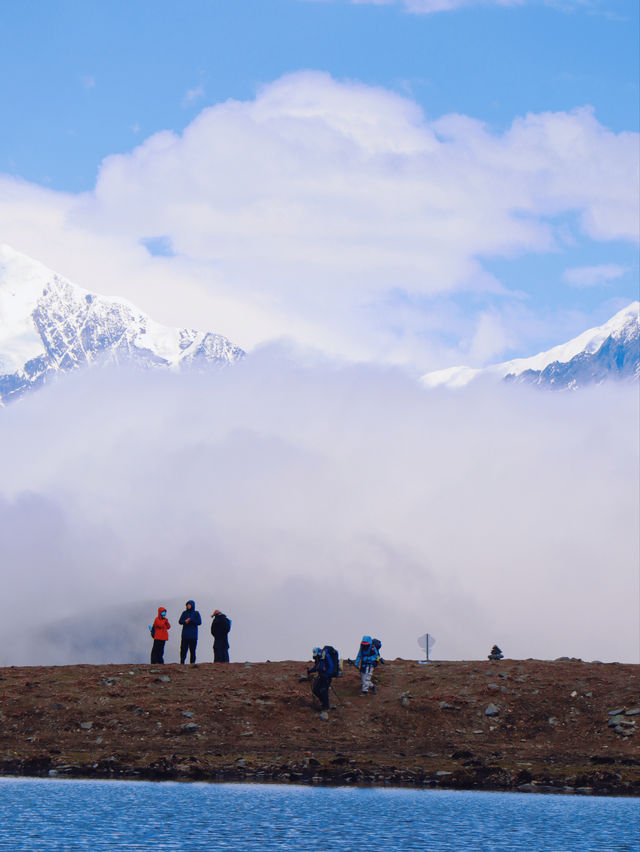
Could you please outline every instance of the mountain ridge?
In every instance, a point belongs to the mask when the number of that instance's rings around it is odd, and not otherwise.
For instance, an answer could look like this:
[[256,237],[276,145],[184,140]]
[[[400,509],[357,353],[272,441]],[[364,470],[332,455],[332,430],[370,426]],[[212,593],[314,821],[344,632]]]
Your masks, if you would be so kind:
[[223,335],[184,328],[172,328],[160,325],[127,300],[102,296],[78,286],[34,260],[3,244],[0,248],[0,403],[19,397],[29,390],[40,386],[57,374],[95,363],[132,363],[145,368],[162,367],[176,370],[232,364],[246,354]]
[[482,377],[489,377],[495,380],[533,384],[542,387],[557,389],[573,389],[603,382],[610,378],[640,380],[640,302],[635,301],[617,313],[602,325],[589,329],[567,342],[527,358],[520,358],[481,368],[459,366],[426,373],[421,378],[422,384],[428,388],[443,387],[460,388]]

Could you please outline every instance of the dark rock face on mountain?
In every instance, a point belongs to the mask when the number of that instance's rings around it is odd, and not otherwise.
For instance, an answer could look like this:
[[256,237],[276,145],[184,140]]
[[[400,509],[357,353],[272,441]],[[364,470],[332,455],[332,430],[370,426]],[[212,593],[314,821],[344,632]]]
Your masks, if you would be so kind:
[[0,250],[0,304],[5,325],[0,343],[0,400],[4,402],[20,396],[30,389],[40,386],[56,374],[95,363],[108,364],[128,363],[143,368],[201,369],[230,364],[243,357],[244,352],[221,335],[187,329],[174,329],[161,326],[127,302],[107,298],[88,292],[22,255],[2,246]]

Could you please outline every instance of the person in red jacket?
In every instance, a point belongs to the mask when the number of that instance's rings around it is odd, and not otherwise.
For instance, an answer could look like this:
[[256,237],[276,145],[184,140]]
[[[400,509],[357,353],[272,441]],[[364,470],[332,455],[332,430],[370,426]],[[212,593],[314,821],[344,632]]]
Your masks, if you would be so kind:
[[171,625],[166,617],[166,608],[162,606],[158,608],[158,614],[153,623],[152,630],[153,644],[151,654],[151,664],[164,664],[164,649],[165,643],[168,639],[168,631]]

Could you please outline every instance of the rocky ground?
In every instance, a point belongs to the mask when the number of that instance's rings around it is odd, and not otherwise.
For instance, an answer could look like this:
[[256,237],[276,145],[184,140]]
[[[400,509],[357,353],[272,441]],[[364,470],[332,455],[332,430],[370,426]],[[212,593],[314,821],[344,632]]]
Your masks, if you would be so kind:
[[640,795],[640,666],[566,660],[549,661],[525,660],[437,662],[426,665],[398,659],[377,668],[377,695],[360,696],[358,672],[350,666],[334,684],[334,709],[322,715],[312,699],[304,662],[175,665],[89,665],[0,669],[0,773],[55,776],[201,780],[245,779],[319,783],[435,786],[452,788]]

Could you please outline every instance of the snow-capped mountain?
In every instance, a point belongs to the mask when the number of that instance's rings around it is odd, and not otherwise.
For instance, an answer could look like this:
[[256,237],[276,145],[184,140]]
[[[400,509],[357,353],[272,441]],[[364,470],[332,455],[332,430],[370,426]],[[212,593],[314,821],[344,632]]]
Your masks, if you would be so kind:
[[568,342],[529,358],[521,358],[479,369],[461,366],[428,373],[422,377],[423,384],[430,388],[438,386],[461,387],[482,376],[509,381],[528,383],[555,389],[570,389],[603,382],[608,379],[640,379],[640,302],[635,302],[616,314],[602,326],[590,329]]
[[243,351],[224,337],[215,333],[163,327],[126,301],[100,296],[75,285],[38,262],[6,246],[0,246],[0,403],[18,397],[30,388],[39,386],[55,374],[96,362],[107,363],[133,362],[142,366],[181,369],[189,367],[230,364],[243,356]]

